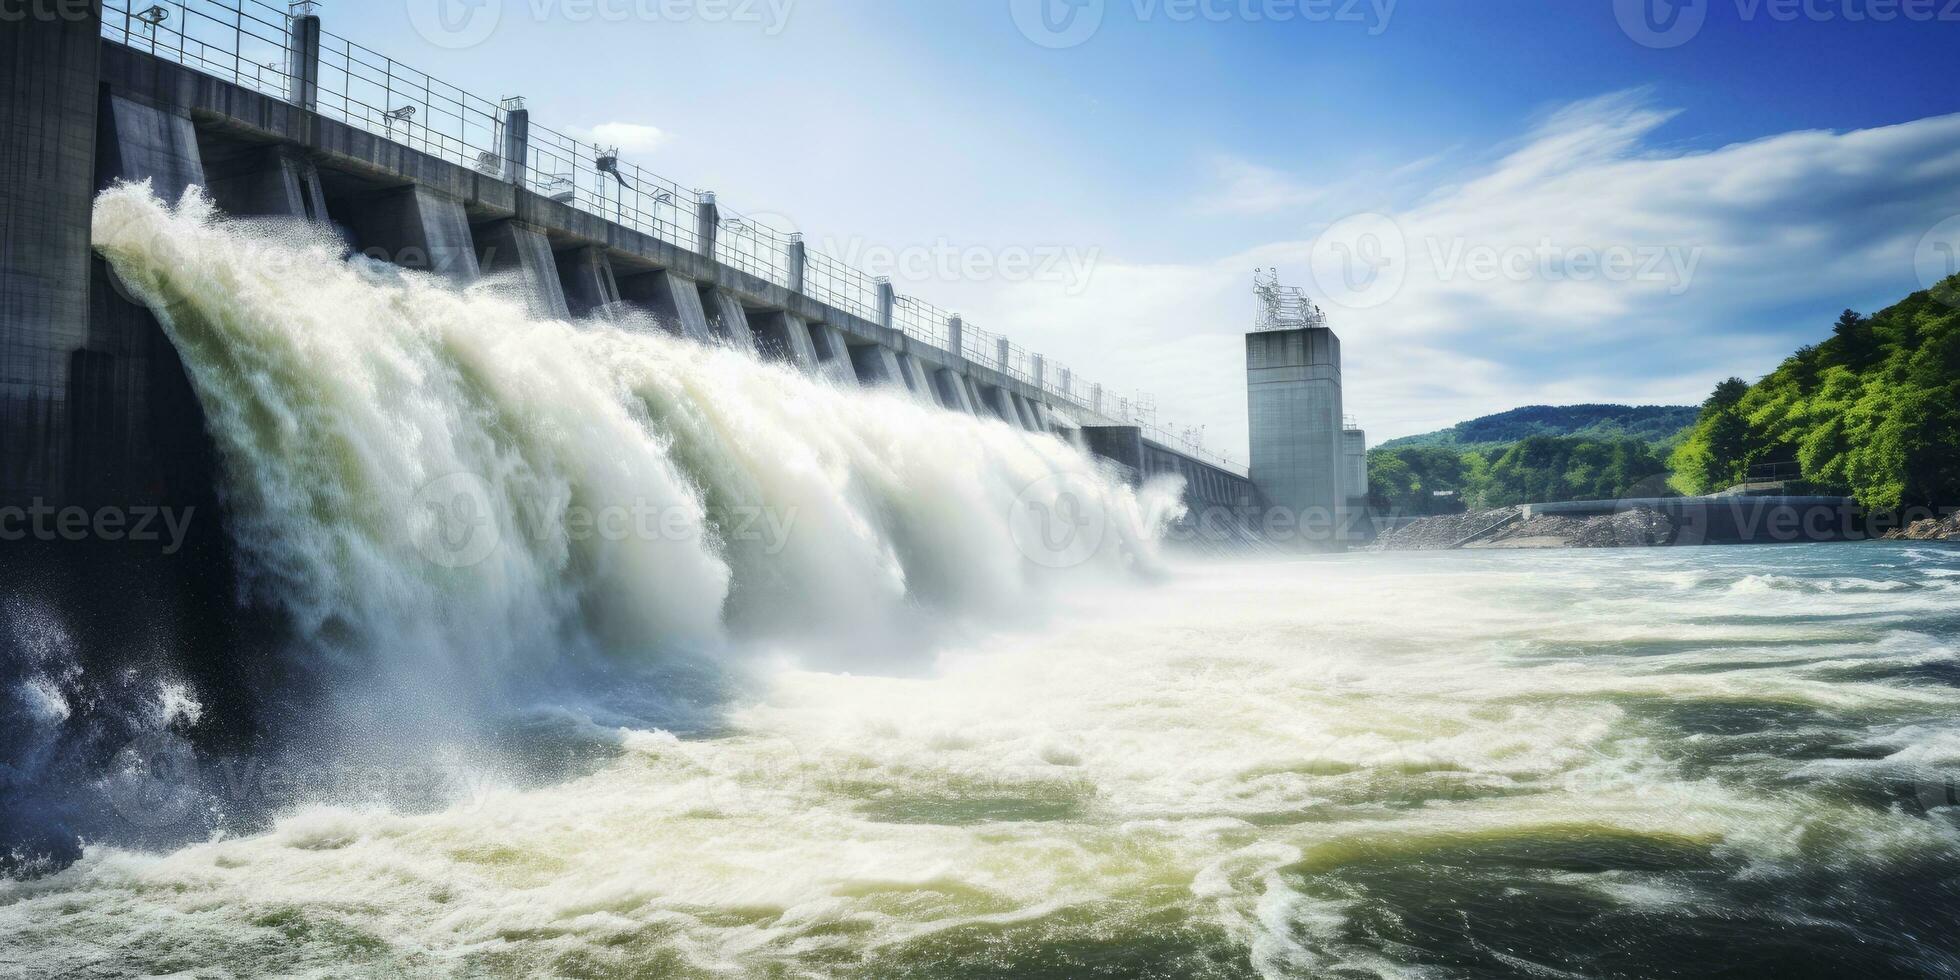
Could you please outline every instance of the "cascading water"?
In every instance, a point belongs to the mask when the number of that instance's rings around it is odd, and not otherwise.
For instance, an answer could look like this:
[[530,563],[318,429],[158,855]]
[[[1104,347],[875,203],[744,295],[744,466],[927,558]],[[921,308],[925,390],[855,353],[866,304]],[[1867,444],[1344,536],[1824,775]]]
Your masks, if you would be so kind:
[[1066,492],[1085,498],[1107,535],[1079,572],[1147,567],[1164,500],[1144,500],[1065,442],[918,405],[902,395],[839,390],[733,350],[682,342],[646,325],[536,321],[490,287],[460,293],[439,280],[342,257],[343,243],[313,226],[222,221],[197,193],[172,210],[139,186],[122,186],[99,198],[93,238],[124,284],[152,308],[183,357],[224,462],[232,534],[245,558],[246,596],[284,610],[315,655],[393,684],[435,678],[415,690],[485,690],[564,660],[638,658],[725,645],[728,635],[838,638],[835,648],[903,655],[916,630],[967,614],[997,616],[1040,597],[1044,565],[1024,552],[1039,539],[1009,528],[1018,500]]
[[[841,389],[735,350],[680,341],[649,321],[573,323],[532,319],[502,281],[467,290],[355,256],[329,230],[302,222],[226,219],[194,188],[174,207],[157,200],[146,185],[120,185],[99,196],[92,236],[125,295],[151,309],[183,361],[220,459],[228,534],[237,552],[240,604],[276,616],[286,639],[249,655],[285,662],[269,671],[286,685],[264,733],[317,758],[413,758],[478,743],[533,714],[685,729],[714,726],[720,698],[758,656],[890,669],[924,664],[935,641],[971,618],[994,621],[1038,608],[1057,576],[1125,575],[1152,567],[1159,514],[1175,501],[1174,485],[1134,492],[1064,441],[921,405],[901,394]],[[169,688],[196,705],[197,689],[135,660],[99,678],[62,653],[63,613],[15,595],[4,614],[8,690],[26,722],[9,741],[8,782],[34,787],[78,780],[131,738],[196,734],[195,718],[131,704]],[[1011,528],[1017,507],[1061,498],[1097,521],[1095,547],[1048,560],[1043,537]],[[64,790],[42,811],[90,809]],[[6,834],[29,843],[66,831],[38,827]],[[66,860],[74,849],[40,843],[33,851]]]

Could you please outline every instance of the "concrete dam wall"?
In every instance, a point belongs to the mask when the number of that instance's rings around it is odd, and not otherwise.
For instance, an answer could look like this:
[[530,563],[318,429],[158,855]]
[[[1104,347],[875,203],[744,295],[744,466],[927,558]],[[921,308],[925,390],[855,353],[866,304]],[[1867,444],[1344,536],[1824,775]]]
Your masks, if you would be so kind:
[[[0,496],[68,501],[105,483],[119,495],[164,484],[155,448],[196,430],[194,417],[151,409],[152,399],[169,397],[170,354],[143,313],[116,295],[87,249],[88,206],[93,193],[115,181],[147,180],[168,201],[196,183],[228,214],[290,217],[332,223],[358,251],[405,267],[428,270],[464,284],[492,274],[516,281],[534,314],[556,317],[648,312],[667,330],[696,340],[732,344],[840,384],[899,387],[920,401],[1083,443],[1082,429],[1123,421],[1098,414],[1100,388],[1087,406],[1059,399],[1038,355],[1028,378],[1003,338],[996,351],[978,352],[958,316],[945,318],[943,346],[921,342],[899,327],[890,285],[878,283],[877,307],[864,316],[716,260],[714,242],[721,223],[710,194],[699,209],[688,249],[505,180],[523,167],[528,114],[514,109],[504,130],[510,161],[494,174],[467,168],[274,97],[105,39],[88,23],[44,22],[15,33],[15,69],[26,81],[10,89],[9,132],[32,159],[15,159],[6,174],[9,370],[0,417],[6,436]],[[1239,504],[1249,489],[1241,475],[1157,442],[1189,480],[1192,506]],[[791,283],[802,281],[799,241],[784,256]]]

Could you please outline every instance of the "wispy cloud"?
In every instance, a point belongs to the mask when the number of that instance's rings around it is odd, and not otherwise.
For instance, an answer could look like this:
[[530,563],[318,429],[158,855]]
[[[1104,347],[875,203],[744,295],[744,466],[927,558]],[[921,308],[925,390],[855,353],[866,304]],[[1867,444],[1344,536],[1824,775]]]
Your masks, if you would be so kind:
[[605,122],[592,127],[590,131],[591,140],[602,146],[616,146],[622,154],[631,157],[643,157],[652,153],[669,140],[668,134],[653,126],[626,122]]
[[1199,197],[1195,205],[1200,212],[1234,214],[1267,214],[1301,207],[1323,200],[1325,189],[1301,182],[1276,169],[1231,156],[1220,156],[1213,159],[1212,167],[1218,186]]
[[1293,206],[1316,237],[1263,244],[1208,262],[1159,266],[1104,259],[1080,298],[1030,284],[1001,290],[994,308],[973,311],[1028,346],[1083,365],[1100,377],[1158,392],[1162,417],[1186,424],[1208,423],[1212,446],[1241,454],[1244,446],[1243,332],[1251,320],[1250,272],[1271,265],[1322,299],[1343,339],[1348,406],[1379,438],[1408,433],[1519,405],[1578,401],[1693,402],[1721,377],[1765,371],[1798,343],[1825,333],[1836,309],[1897,298],[1919,287],[1913,255],[1924,234],[1960,209],[1960,114],[1849,132],[1797,131],[1711,149],[1667,148],[1655,136],[1677,114],[1636,90],[1555,108],[1485,157],[1489,162],[1403,198],[1420,202],[1386,214],[1397,238],[1381,269],[1399,286],[1345,307],[1325,300],[1346,287],[1327,280],[1330,261],[1373,243],[1336,242],[1352,197],[1322,193],[1259,167],[1232,167],[1214,205],[1237,214]]

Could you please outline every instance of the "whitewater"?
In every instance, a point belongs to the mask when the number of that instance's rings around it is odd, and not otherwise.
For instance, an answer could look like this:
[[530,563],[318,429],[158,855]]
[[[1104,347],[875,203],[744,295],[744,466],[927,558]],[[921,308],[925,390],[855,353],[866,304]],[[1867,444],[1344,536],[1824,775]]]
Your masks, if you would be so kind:
[[[161,798],[196,815],[274,795],[277,802],[162,847],[96,839],[72,867],[0,884],[0,971],[26,976],[968,977],[1952,976],[1960,969],[1951,911],[1960,900],[1959,550],[1918,544],[1192,559],[1162,542],[1175,486],[1130,489],[1065,441],[920,406],[904,394],[840,390],[733,350],[685,343],[646,323],[536,321],[496,282],[465,290],[347,257],[332,235],[296,225],[227,221],[194,196],[174,210],[125,187],[98,202],[95,242],[181,352],[224,462],[229,530],[244,556],[239,601],[279,612],[304,714],[283,726],[318,778],[276,795],[265,788],[292,755],[196,751],[211,796]],[[1106,534],[1060,560],[1014,521],[1033,495],[1043,507],[1086,505]],[[162,735],[196,735],[196,692],[156,695]],[[635,514],[656,520],[582,535],[575,514]],[[409,793],[390,775],[442,775]]]

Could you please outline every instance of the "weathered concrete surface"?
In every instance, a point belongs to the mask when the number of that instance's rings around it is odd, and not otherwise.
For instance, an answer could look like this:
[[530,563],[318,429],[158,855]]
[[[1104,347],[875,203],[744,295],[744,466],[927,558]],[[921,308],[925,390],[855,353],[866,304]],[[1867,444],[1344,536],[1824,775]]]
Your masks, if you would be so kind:
[[409,269],[432,272],[464,286],[477,280],[481,274],[468,217],[462,200],[430,187],[420,184],[369,193],[350,200],[340,207],[340,217],[352,236],[356,249],[371,257]]
[[715,336],[738,349],[750,353],[756,353],[756,345],[753,332],[740,299],[728,291],[712,287],[704,287],[703,298],[711,329]]
[[207,190],[220,210],[230,215],[285,217],[324,222],[330,221],[317,168],[288,144],[256,145],[200,140]]
[[818,362],[807,327],[801,319],[781,311],[767,311],[750,318],[751,329],[759,352],[768,359],[787,361],[812,374],[818,373]]
[[89,321],[90,268],[89,215],[94,190],[99,64],[101,49],[99,12],[81,20],[27,18],[0,29],[0,448],[0,503],[18,503],[43,495],[59,500],[66,489],[70,451],[70,355],[84,343]]
[[548,240],[542,231],[512,219],[499,219],[471,230],[480,268],[485,275],[515,277],[520,284],[518,288],[532,317],[568,319],[570,315],[555,258]]
[[676,334],[701,343],[712,343],[714,335],[709,326],[697,283],[684,275],[666,269],[617,279],[622,300],[650,309],[665,328]]
[[157,108],[106,92],[98,109],[98,133],[96,155],[98,187],[121,181],[150,181],[152,192],[166,203],[177,203],[190,186],[203,186],[205,179],[196,131],[189,116],[178,111]]
[[907,387],[895,353],[885,348],[874,345],[861,345],[849,347],[850,358],[860,382],[867,387],[895,387],[905,391]]
[[585,246],[554,253],[561,290],[570,316],[582,318],[603,312],[621,300],[614,273],[605,251],[598,247]]
[[1340,347],[1338,337],[1326,327],[1254,332],[1246,334],[1251,479],[1271,505],[1292,511],[1304,521],[1337,520],[1347,509],[1347,493],[1344,486],[1343,415]]

